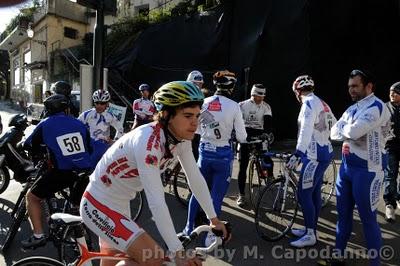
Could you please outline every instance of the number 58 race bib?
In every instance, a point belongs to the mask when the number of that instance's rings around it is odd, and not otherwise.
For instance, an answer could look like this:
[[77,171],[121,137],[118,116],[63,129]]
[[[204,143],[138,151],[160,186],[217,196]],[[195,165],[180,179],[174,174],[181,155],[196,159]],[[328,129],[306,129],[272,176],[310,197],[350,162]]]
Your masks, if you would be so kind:
[[73,132],[75,133],[71,133],[60,136],[56,138],[58,144],[61,150],[63,155],[66,156],[72,155],[80,153],[85,152],[85,148],[82,136],[79,132]]

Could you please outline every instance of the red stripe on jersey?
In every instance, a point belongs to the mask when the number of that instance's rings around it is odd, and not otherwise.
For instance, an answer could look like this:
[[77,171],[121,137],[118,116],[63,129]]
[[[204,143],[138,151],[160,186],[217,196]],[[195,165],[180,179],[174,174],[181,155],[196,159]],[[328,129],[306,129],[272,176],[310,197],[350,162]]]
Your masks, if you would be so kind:
[[114,225],[115,225],[113,229],[111,229],[100,222],[99,223],[98,225],[101,230],[109,233],[113,236],[117,238],[120,238],[126,241],[133,235],[133,232],[126,227],[126,226],[121,223],[122,220],[128,221],[132,222],[129,219],[119,213],[112,210],[106,206],[97,201],[91,194],[86,191],[83,196],[88,199],[89,202],[97,209],[106,215],[113,221]]

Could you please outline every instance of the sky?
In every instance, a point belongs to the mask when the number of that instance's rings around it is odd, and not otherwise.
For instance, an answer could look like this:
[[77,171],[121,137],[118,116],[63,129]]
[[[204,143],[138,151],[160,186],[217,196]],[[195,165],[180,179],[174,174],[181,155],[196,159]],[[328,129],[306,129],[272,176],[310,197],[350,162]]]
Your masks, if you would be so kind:
[[1,8],[0,9],[0,33],[4,31],[6,27],[13,17],[15,17],[19,12],[19,8],[24,5],[18,5],[9,7]]

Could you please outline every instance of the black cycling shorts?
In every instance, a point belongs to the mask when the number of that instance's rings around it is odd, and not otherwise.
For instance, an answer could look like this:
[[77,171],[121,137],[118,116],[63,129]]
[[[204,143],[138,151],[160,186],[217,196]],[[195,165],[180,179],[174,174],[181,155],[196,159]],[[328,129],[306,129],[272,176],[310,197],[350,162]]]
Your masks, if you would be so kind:
[[72,187],[77,179],[78,177],[73,171],[67,170],[51,169],[43,175],[35,182],[31,188],[31,192],[36,196],[42,199],[47,198],[53,196],[57,192],[62,190],[68,187]]

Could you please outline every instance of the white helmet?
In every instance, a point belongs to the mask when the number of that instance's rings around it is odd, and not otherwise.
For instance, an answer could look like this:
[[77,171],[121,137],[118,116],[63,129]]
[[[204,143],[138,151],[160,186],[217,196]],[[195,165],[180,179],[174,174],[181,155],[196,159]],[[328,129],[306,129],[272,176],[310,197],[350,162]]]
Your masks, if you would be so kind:
[[297,77],[292,86],[293,91],[297,91],[308,90],[312,91],[314,88],[314,82],[311,76],[307,75],[303,75],[298,77]]
[[254,84],[251,90],[251,96],[263,96],[263,98],[266,94],[266,89],[263,84]]
[[96,90],[93,94],[92,98],[95,103],[98,102],[109,102],[111,98],[109,92],[105,90]]
[[191,72],[190,72],[188,76],[186,81],[193,82],[204,82],[202,73],[199,71],[195,70]]

